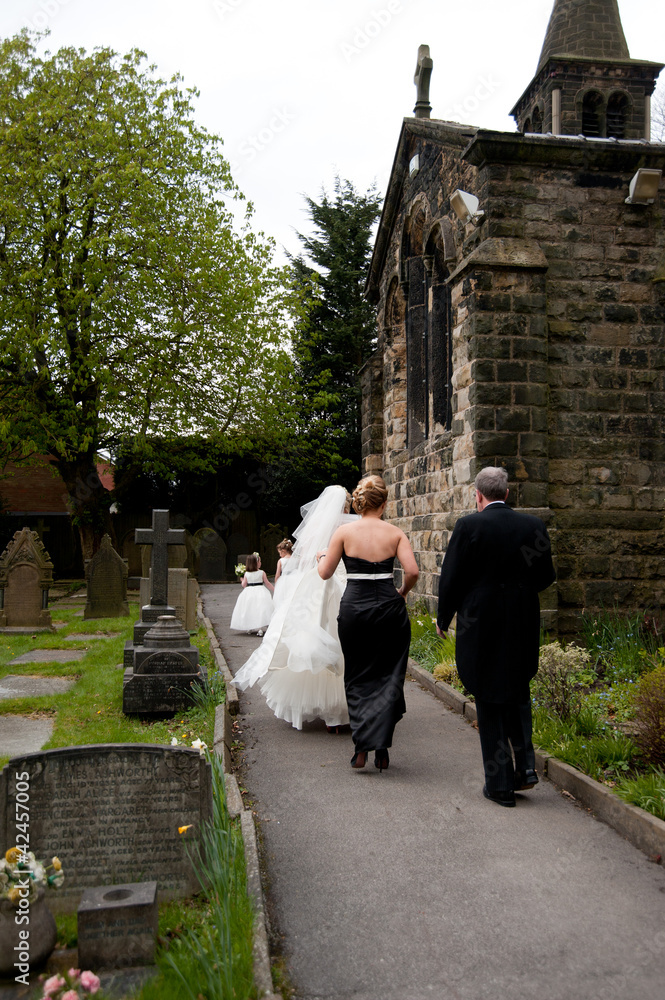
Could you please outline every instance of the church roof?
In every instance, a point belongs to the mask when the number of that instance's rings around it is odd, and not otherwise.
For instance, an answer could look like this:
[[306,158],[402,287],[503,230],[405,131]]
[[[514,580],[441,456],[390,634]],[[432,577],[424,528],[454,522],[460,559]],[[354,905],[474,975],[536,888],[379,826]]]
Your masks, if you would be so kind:
[[623,29],[617,0],[555,0],[538,66],[539,72],[549,59],[556,56],[583,57],[606,61],[629,60],[630,55]]

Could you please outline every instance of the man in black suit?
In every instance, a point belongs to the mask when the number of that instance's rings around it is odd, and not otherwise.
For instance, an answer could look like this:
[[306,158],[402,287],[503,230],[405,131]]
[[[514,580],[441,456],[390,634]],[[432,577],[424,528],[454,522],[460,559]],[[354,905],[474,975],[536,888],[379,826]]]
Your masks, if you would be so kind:
[[505,806],[515,806],[515,791],[531,788],[538,782],[533,745],[529,682],[538,670],[540,623],[539,593],[555,580],[550,543],[545,525],[539,518],[512,510],[505,504],[508,494],[508,476],[504,468],[487,467],[475,479],[477,512],[459,519],[450,538],[440,577],[437,631],[443,636],[457,613],[456,660],[461,682],[475,696],[485,775],[484,796]]

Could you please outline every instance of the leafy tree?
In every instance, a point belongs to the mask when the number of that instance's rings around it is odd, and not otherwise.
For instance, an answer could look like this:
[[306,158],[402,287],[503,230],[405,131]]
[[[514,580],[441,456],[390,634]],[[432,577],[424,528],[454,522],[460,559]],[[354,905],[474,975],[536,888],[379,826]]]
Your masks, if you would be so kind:
[[[337,481],[350,485],[357,479],[360,465],[360,390],[358,371],[373,349],[376,333],[374,309],[364,297],[363,291],[371,257],[373,225],[379,217],[381,200],[373,187],[364,194],[358,193],[351,182],[336,177],[334,199],[323,190],[319,201],[306,197],[313,233],[310,237],[298,233],[306,255],[292,261],[293,271],[305,309],[294,334],[294,355],[297,382],[300,393],[299,413],[301,430],[296,446],[299,467],[308,469],[311,483],[313,469],[318,473],[317,487]],[[301,477],[294,471],[291,476],[297,480]]]
[[91,555],[108,523],[109,495],[96,476],[95,457],[99,449],[129,451],[135,458],[125,463],[125,474],[160,456],[152,441],[176,436],[243,441],[264,431],[268,438],[278,433],[290,396],[291,361],[285,348],[292,300],[283,273],[271,266],[272,246],[249,229],[250,205],[238,227],[227,200],[241,198],[221,151],[221,139],[194,123],[192,103],[197,91],[184,89],[178,76],[166,84],[136,49],[123,57],[106,48],[87,53],[70,47],[38,57],[34,38],[25,32],[0,44],[0,451],[5,455],[51,454],[66,485],[85,556]]

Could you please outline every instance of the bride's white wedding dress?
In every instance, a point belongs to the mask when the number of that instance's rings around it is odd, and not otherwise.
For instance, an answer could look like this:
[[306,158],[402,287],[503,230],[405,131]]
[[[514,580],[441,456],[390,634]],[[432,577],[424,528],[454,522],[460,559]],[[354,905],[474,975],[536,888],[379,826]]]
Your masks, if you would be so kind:
[[274,715],[301,729],[304,722],[322,718],[328,726],[344,725],[349,721],[344,688],[344,662],[337,632],[337,614],[346,583],[346,575],[342,562],[330,580],[324,581],[317,575],[316,552],[327,547],[333,533],[338,526],[357,517],[344,513],[347,496],[344,487],[332,486],[325,489],[318,499],[302,508],[303,520],[295,533],[296,541],[291,558],[287,561],[282,573],[285,586],[262,643],[235,676],[235,684],[243,690],[257,683]]

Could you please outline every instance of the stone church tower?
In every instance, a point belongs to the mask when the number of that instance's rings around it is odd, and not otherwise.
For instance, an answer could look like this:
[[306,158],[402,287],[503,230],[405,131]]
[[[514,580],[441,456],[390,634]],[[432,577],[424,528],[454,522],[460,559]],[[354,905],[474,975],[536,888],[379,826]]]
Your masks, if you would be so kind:
[[556,0],[535,76],[511,112],[520,131],[526,133],[547,133],[621,139],[650,139],[651,124],[650,109],[651,97],[661,65],[631,59],[622,26],[617,0]]
[[426,45],[418,53],[416,117],[404,118],[365,290],[378,309],[378,346],[363,370],[363,469],[382,472],[390,488],[388,515],[408,533],[421,566],[418,594],[433,603],[442,557],[456,519],[473,508],[473,479],[481,467],[494,463],[508,468],[513,506],[534,511],[547,522],[556,550],[558,582],[545,597],[547,627],[573,632],[581,608],[661,606],[665,601],[665,442],[665,238],[662,185],[665,146],[648,141],[649,102],[661,65],[630,59],[615,0],[556,0],[536,75],[513,110],[520,132],[502,133],[430,118],[427,88],[432,65]]

